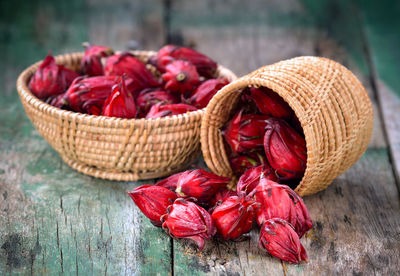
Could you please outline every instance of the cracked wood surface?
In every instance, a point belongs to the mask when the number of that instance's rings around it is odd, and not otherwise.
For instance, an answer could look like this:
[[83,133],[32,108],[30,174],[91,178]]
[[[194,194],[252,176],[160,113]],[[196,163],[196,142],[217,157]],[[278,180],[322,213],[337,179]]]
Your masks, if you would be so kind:
[[[399,170],[399,137],[400,86],[398,79],[400,61],[398,53],[387,46],[399,41],[395,28],[400,22],[394,15],[400,10],[398,5],[389,1],[380,1],[379,7],[359,1],[307,0],[261,1],[194,1],[172,0],[130,1],[126,0],[110,1],[76,0],[65,2],[42,0],[37,2],[0,2],[0,175],[0,275],[15,274],[53,275],[57,274],[96,275],[204,275],[288,275],[397,274],[400,266],[400,216],[399,195],[396,180]],[[187,241],[170,239],[161,229],[153,227],[134,205],[124,192],[137,186],[155,181],[123,182],[104,181],[85,176],[70,169],[39,135],[26,117],[16,94],[15,79],[23,68],[43,57],[50,48],[54,54],[79,51],[81,42],[89,40],[94,43],[106,44],[118,49],[134,48],[157,49],[167,41],[193,46],[209,55],[239,75],[245,74],[263,65],[300,55],[319,55],[337,60],[355,72],[366,87],[374,105],[374,131],[370,147],[360,161],[323,192],[304,198],[315,226],[302,240],[309,255],[310,263],[300,265],[288,265],[270,257],[257,247],[258,230],[254,230],[241,242],[229,242],[213,239],[200,253]],[[384,15],[386,11],[393,15],[390,21]]]

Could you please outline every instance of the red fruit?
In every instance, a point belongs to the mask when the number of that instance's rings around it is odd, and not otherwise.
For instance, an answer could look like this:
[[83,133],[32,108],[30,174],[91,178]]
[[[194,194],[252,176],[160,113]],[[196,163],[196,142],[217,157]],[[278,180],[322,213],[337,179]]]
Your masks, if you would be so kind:
[[158,103],[165,104],[172,104],[177,103],[177,101],[176,97],[167,92],[162,90],[158,88],[148,88],[150,89],[145,89],[139,92],[136,98],[136,103],[142,115],[145,116],[148,112],[152,106]]
[[244,192],[247,194],[251,193],[258,185],[260,181],[261,178],[265,178],[276,182],[278,179],[273,169],[267,165],[263,165],[255,167],[249,169],[240,177],[238,182],[237,185],[237,192]]
[[170,63],[175,60],[183,60],[191,62],[196,68],[199,74],[207,78],[213,78],[218,64],[208,57],[192,49],[184,47],[173,45],[167,45],[160,49],[156,57],[153,58],[149,61],[152,63],[162,72],[166,71],[165,67]]
[[252,87],[254,88],[250,88],[251,97],[261,112],[266,115],[270,115],[277,118],[283,118],[290,119],[294,114],[293,110],[290,107],[277,93],[268,88],[256,88]]
[[50,105],[55,106],[53,107],[64,108],[65,106],[64,93],[49,97],[44,101]]
[[169,104],[163,105],[162,103],[158,103],[158,104],[153,105],[150,110],[147,114],[145,119],[154,118],[152,119],[157,118],[176,115],[181,114],[183,114],[187,112],[195,111],[198,109],[190,105],[184,104]]
[[175,191],[177,186],[178,181],[181,175],[185,173],[186,172],[180,172],[182,173],[177,173],[170,176],[162,180],[157,182],[155,185],[163,187],[168,189],[172,191]]
[[167,208],[174,202],[177,197],[175,193],[163,187],[150,185],[145,185],[135,188],[132,192],[127,192],[132,199],[145,216],[149,218],[152,223],[156,226],[161,226],[162,224],[160,217],[167,213]]
[[177,60],[172,62],[166,66],[166,73],[162,74],[162,78],[165,83],[165,89],[175,93],[179,93],[182,95],[184,95],[191,92],[198,86],[200,82],[199,75],[194,65],[187,61]]
[[189,170],[182,173],[178,179],[177,186],[175,191],[178,196],[186,198],[194,197],[201,203],[206,203],[221,189],[225,188],[231,179],[227,177],[218,176],[218,175],[198,169],[199,170]]
[[84,44],[85,50],[84,56],[83,57],[81,61],[81,66],[83,73],[89,76],[93,76],[104,75],[103,65],[101,59],[109,56],[114,53],[112,49],[106,46],[100,46],[96,45]]
[[[228,198],[232,196],[236,196],[237,195],[236,191],[230,190],[225,188],[220,190],[219,190],[210,201],[208,205],[212,207],[211,208],[217,207],[218,206]],[[209,211],[210,213],[210,210]]]
[[266,130],[264,138],[264,148],[269,163],[273,169],[275,169],[282,179],[288,179],[299,178],[303,176],[306,166],[307,156],[305,139],[284,121],[273,118],[267,120]]
[[159,86],[160,85],[154,78],[150,71],[146,67],[144,63],[143,63],[132,54],[127,52],[122,53],[113,55],[107,58],[106,64],[104,69],[105,75],[112,76],[121,76],[125,74],[127,75],[126,84],[129,92],[133,95],[137,92],[146,88]]
[[263,144],[263,140],[265,131],[266,121],[269,117],[264,115],[260,115],[248,114],[243,115],[242,110],[237,113],[234,116],[227,124],[225,128],[222,132],[225,139],[231,147],[234,153],[244,153],[251,150],[255,150],[257,147],[261,147]]
[[30,80],[29,85],[30,90],[40,99],[44,99],[48,97],[55,96],[62,93],[66,91],[66,90],[73,81],[73,80],[79,76],[77,73],[61,65],[57,65],[55,60],[53,56],[48,55],[43,61],[35,73]]
[[204,247],[205,240],[210,238],[217,232],[210,215],[206,210],[192,202],[186,201],[182,198],[175,200],[174,204],[169,207],[166,215],[162,216],[161,220],[163,221],[162,227],[173,237],[180,238],[185,238],[193,240],[196,243],[200,250]]
[[188,100],[189,103],[194,106],[200,109],[205,108],[214,95],[223,87],[229,83],[228,79],[223,78],[220,78],[216,79],[212,79],[204,81],[201,85],[198,86],[196,90],[195,89]]
[[212,214],[212,218],[217,229],[217,233],[225,239],[228,240],[230,239],[233,240],[237,238],[243,234],[249,232],[253,224],[254,219],[256,210],[258,208],[259,204],[243,193],[239,193],[238,196],[232,196],[228,198],[220,205],[216,207]]
[[113,85],[112,92],[105,101],[102,111],[102,115],[111,117],[128,118],[135,118],[136,113],[136,109],[135,102],[131,94],[127,90],[124,79],[123,77],[119,77],[116,85]]
[[268,165],[264,152],[260,152],[256,151],[255,152],[251,152],[245,155],[239,155],[229,158],[232,169],[233,172],[237,175],[241,175],[246,171],[251,168],[262,165]]
[[312,223],[307,209],[302,199],[292,190],[288,186],[279,184],[266,178],[262,178],[251,194],[249,195],[254,197],[257,202],[262,206],[257,212],[257,224],[262,225],[266,220],[274,218],[280,218],[290,223],[295,229],[300,238],[303,236],[305,232],[312,228]]
[[67,108],[77,112],[86,113],[96,115],[100,115],[104,102],[111,93],[113,85],[115,85],[118,77],[112,76],[98,76],[96,77],[90,77],[86,78],[82,77],[75,79],[65,94],[62,101]]
[[285,261],[292,263],[299,263],[302,261],[309,261],[305,250],[300,241],[298,236],[290,224],[283,220],[278,218],[274,218],[269,220],[265,222],[261,229],[259,242],[260,246],[262,246],[273,256]]

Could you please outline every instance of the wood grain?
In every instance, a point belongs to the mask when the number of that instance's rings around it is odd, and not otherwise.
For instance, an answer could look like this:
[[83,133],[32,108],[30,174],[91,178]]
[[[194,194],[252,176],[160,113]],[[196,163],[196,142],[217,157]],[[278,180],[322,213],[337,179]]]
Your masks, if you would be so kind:
[[[100,180],[85,176],[74,171],[64,164],[58,155],[38,134],[24,114],[15,90],[15,78],[24,67],[43,57],[50,48],[55,54],[82,50],[82,41],[91,40],[89,34],[99,34],[94,28],[100,28],[99,43],[108,43],[114,47],[126,48],[126,42],[138,36],[130,30],[130,11],[136,9],[127,3],[116,7],[109,3],[84,3],[80,1],[59,2],[42,1],[36,6],[26,2],[17,11],[12,4],[1,2],[3,10],[15,14],[1,18],[6,29],[16,30],[16,33],[5,34],[5,40],[0,43],[5,52],[0,53],[2,59],[7,65],[0,75],[0,94],[4,100],[0,101],[0,117],[4,123],[0,123],[0,275],[17,273],[43,275],[69,274],[86,275],[155,274],[161,271],[165,274],[171,274],[170,239],[159,229],[153,227],[134,205],[125,192],[140,184],[154,182],[130,183],[122,183]],[[149,17],[162,17],[158,8],[154,11],[138,11],[133,19],[137,24],[134,32],[142,32],[140,25]],[[111,22],[99,23],[100,10],[109,12],[114,21],[118,21],[119,15],[129,21],[116,24]],[[138,40],[143,46],[157,48],[159,41],[153,40],[146,42]],[[36,29],[32,34],[26,35],[27,28],[31,23]],[[95,5],[99,10],[89,10]],[[121,44],[111,42],[117,39]],[[108,23],[111,28],[104,28]],[[128,4],[127,10],[122,8]],[[118,28],[118,36],[114,35]],[[149,37],[143,33],[142,37]]]
[[372,72],[371,76],[376,90],[381,112],[380,115],[384,118],[386,134],[388,139],[391,156],[391,160],[396,177],[397,184],[400,190],[400,122],[399,118],[400,110],[400,80],[398,76],[400,68],[400,55],[398,51],[394,51],[392,45],[398,45],[400,42],[400,37],[397,30],[400,28],[400,20],[396,11],[400,6],[398,2],[386,1],[379,4],[372,2],[364,2],[358,1],[362,8],[359,16],[362,23],[365,43],[368,47],[366,49],[369,56],[369,61]]

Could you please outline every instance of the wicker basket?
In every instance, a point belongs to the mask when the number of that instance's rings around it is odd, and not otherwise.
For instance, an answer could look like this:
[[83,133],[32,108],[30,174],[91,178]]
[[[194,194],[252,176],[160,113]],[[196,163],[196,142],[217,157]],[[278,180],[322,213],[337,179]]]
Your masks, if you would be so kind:
[[364,88],[358,79],[347,69],[341,65],[329,59],[314,57],[299,57],[263,67],[245,76],[238,79],[220,90],[209,103],[203,116],[201,130],[201,140],[203,156],[209,168],[218,175],[233,176],[232,172],[224,146],[222,134],[219,130],[229,118],[239,98],[241,90],[249,86],[261,87],[268,87],[277,93],[291,106],[298,118],[304,131],[307,148],[307,164],[305,174],[295,191],[303,196],[313,194],[324,189],[339,175],[343,173],[355,163],[365,151],[371,138],[373,123],[373,115],[371,102]]
[[[48,105],[34,96],[28,88],[28,82],[41,62],[37,62],[22,72],[17,81],[17,88],[21,101],[28,116],[38,131],[45,139],[61,156],[68,165],[81,172],[95,177],[113,180],[122,180],[126,181],[162,177],[187,167],[200,153],[200,125],[204,109],[180,115],[155,119],[124,119],[101,116],[95,116],[67,111]],[[78,71],[83,53],[73,53],[56,57],[57,63]],[[237,78],[232,72],[223,66],[219,66],[216,75],[226,78],[231,81]],[[145,51],[135,51],[134,54],[144,62],[157,52]]]

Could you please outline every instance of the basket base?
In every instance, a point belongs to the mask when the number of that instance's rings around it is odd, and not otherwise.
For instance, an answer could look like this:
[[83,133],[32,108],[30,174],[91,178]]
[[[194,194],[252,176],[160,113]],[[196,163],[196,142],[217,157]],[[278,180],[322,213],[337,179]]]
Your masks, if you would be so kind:
[[186,162],[181,166],[176,168],[172,168],[165,171],[151,172],[138,173],[132,172],[123,172],[107,171],[83,164],[75,161],[63,156],[61,156],[65,163],[72,168],[82,173],[93,177],[107,180],[122,181],[133,181],[153,179],[168,176],[172,174],[176,173],[188,168],[199,156],[201,152],[199,152],[192,155],[192,158]]

